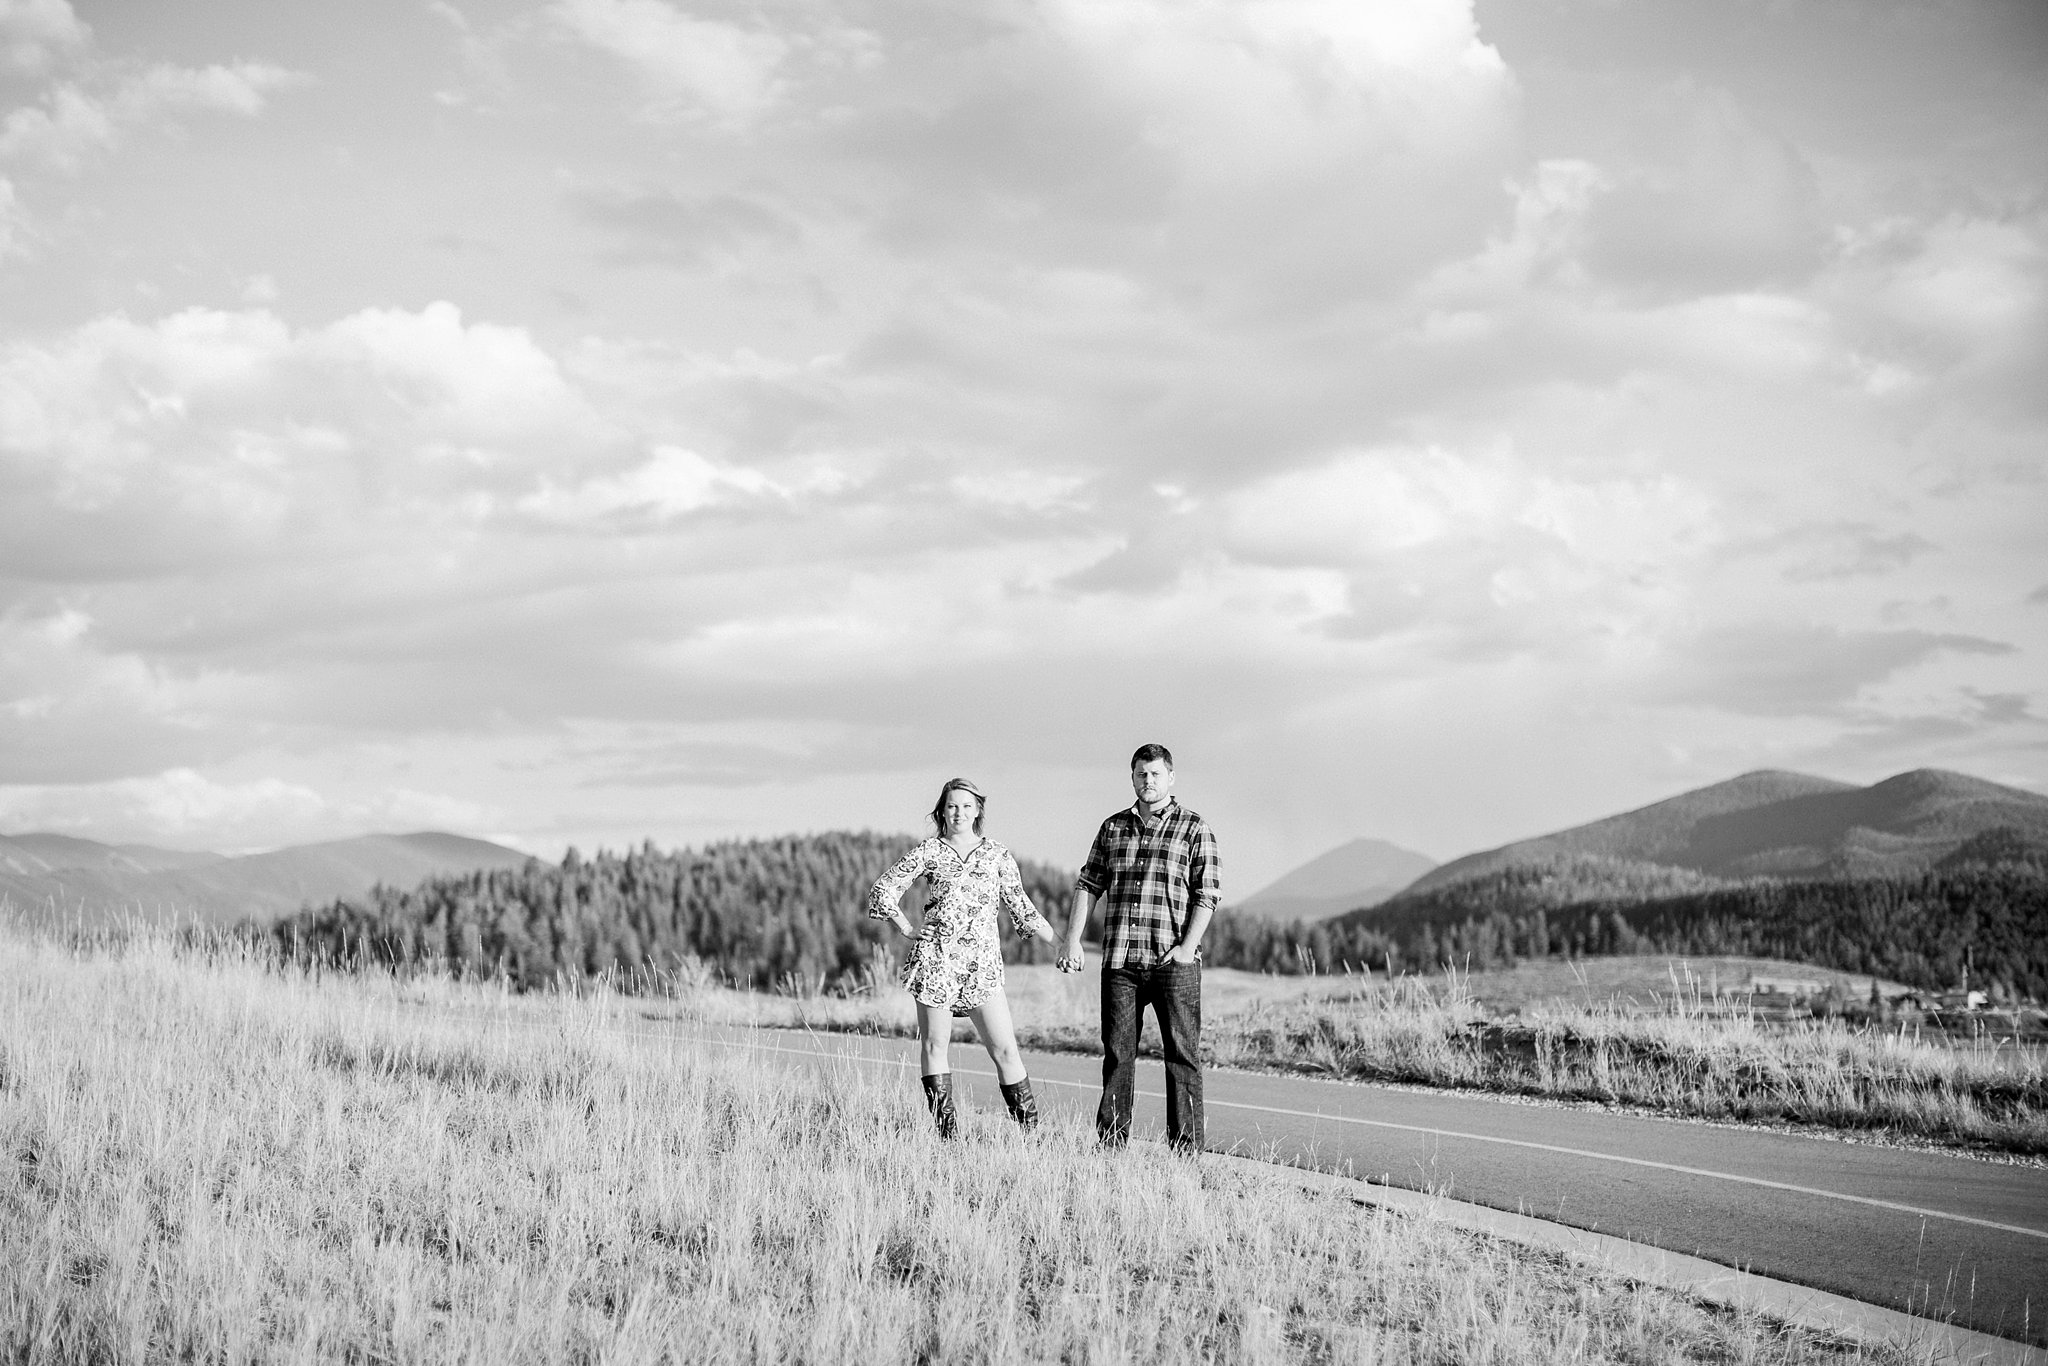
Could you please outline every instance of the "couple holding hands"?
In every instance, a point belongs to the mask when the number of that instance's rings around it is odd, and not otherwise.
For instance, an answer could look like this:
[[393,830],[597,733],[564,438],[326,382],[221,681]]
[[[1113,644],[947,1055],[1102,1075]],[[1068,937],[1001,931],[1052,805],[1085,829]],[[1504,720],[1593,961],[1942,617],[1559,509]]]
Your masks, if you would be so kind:
[[[1129,1139],[1141,1014],[1149,1004],[1158,1019],[1165,1057],[1168,1141],[1178,1151],[1200,1152],[1204,1139],[1200,1030],[1200,942],[1218,903],[1219,873],[1215,836],[1205,821],[1173,800],[1173,756],[1163,745],[1147,744],[1134,751],[1129,768],[1135,803],[1103,820],[1077,880],[1059,970],[1082,971],[1082,933],[1097,899],[1106,903],[1102,945],[1103,1091],[1095,1122],[1102,1143],[1119,1147]],[[1037,1109],[1004,995],[997,912],[1006,909],[1017,931],[1053,943],[1057,934],[1026,897],[1015,860],[1004,846],[983,836],[986,798],[973,783],[959,777],[946,782],[930,816],[939,834],[916,845],[876,883],[868,898],[867,912],[913,940],[902,979],[917,1005],[922,1084],[940,1136],[951,1137],[957,1125],[948,1055],[952,1017],[970,1017],[996,1068],[1009,1113],[1027,1130],[1037,1123]],[[930,892],[923,925],[913,930],[897,903],[919,875],[929,878]]]

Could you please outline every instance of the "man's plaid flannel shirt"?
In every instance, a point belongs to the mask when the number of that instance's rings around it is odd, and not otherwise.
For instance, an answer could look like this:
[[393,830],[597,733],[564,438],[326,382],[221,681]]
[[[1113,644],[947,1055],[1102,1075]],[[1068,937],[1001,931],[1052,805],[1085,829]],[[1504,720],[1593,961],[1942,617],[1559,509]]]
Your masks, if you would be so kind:
[[1103,952],[1106,968],[1155,966],[1179,940],[1194,907],[1216,908],[1220,892],[1220,869],[1214,832],[1200,816],[1172,801],[1150,822],[1141,817],[1135,804],[1103,821],[1076,883],[1079,887],[1106,900]]

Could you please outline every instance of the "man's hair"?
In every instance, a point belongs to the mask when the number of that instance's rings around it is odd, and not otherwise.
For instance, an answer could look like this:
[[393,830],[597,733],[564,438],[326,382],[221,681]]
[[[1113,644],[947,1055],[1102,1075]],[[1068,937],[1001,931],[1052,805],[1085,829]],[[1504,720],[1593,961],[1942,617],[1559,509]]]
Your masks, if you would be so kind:
[[1173,768],[1173,756],[1166,746],[1155,743],[1147,743],[1139,747],[1131,756],[1130,767],[1134,769],[1145,763],[1155,759],[1163,761],[1169,769]]

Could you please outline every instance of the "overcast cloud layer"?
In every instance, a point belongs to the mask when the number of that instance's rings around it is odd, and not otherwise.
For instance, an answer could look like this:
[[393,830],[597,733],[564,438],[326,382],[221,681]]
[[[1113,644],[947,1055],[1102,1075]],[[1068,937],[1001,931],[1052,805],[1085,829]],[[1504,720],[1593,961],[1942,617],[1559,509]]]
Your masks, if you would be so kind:
[[730,5],[641,0],[304,6],[225,0],[178,6],[0,1],[0,827],[237,850],[380,829],[453,828],[541,851],[846,826],[909,830],[944,776],[966,772],[994,792],[993,830],[1029,855],[1076,864],[1141,740],[1176,749],[1183,797],[1220,827],[1231,897],[1346,838],[1374,834],[1444,858],[1767,766],[1865,781],[1928,764],[2040,789],[2048,780],[2048,11],[2028,0],[1622,0],[1308,0]]

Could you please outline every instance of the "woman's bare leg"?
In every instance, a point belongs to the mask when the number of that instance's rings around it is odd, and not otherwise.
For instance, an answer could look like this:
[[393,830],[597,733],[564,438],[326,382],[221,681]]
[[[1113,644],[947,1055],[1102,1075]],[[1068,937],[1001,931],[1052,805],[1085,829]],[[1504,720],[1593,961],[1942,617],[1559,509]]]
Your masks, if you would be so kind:
[[1027,1073],[1015,1036],[1013,1024],[1005,995],[999,986],[991,992],[981,1005],[970,1016],[1003,1084],[1012,1085],[1025,1079]]
[[917,1014],[920,1042],[920,1071],[923,1076],[950,1073],[949,1052],[953,1017],[949,1008],[917,1004]]

